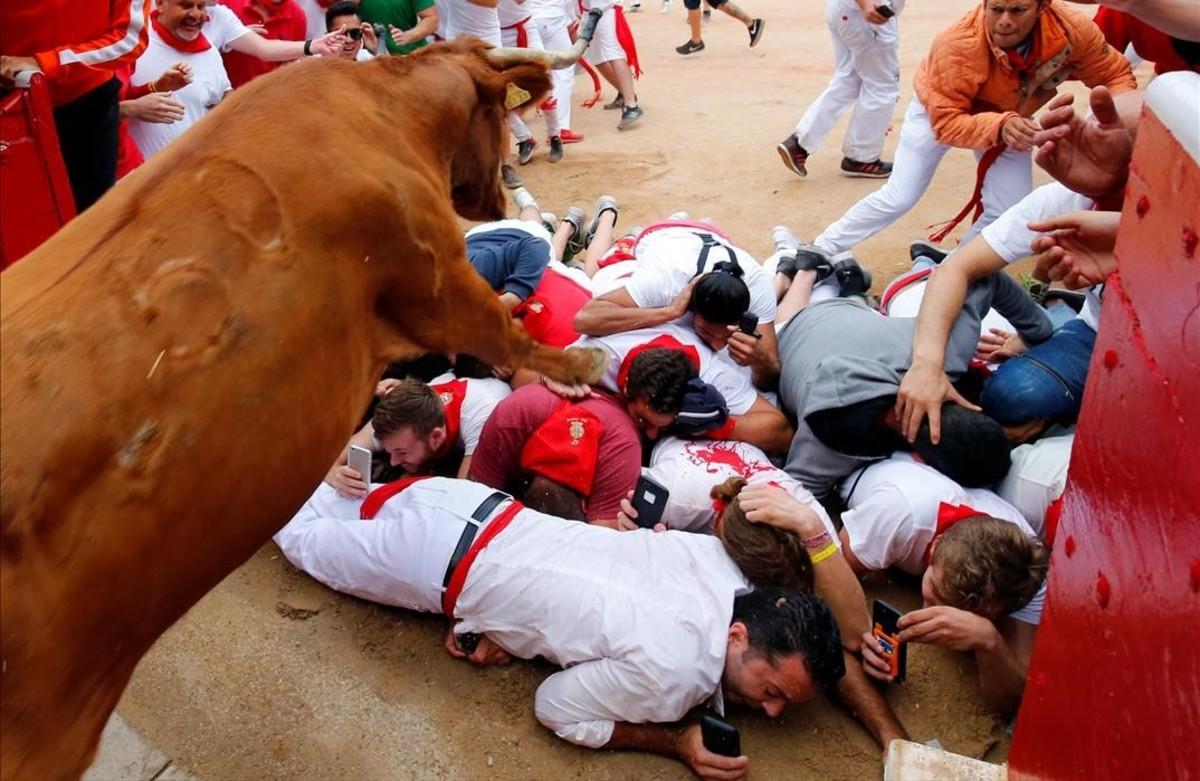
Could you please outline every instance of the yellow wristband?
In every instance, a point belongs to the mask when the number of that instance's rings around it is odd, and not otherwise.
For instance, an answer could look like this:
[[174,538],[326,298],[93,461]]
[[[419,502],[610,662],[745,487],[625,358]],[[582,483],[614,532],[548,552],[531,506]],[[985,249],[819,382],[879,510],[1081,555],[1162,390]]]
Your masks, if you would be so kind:
[[839,551],[839,545],[831,542],[829,545],[816,554],[811,554],[810,559],[812,564],[815,565],[829,558]]

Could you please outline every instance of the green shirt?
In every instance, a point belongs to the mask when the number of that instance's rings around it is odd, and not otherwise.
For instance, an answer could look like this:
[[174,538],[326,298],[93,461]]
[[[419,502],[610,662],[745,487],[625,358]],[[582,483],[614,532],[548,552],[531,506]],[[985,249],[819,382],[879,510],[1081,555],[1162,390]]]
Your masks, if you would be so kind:
[[[361,0],[358,13],[363,21],[375,24],[391,25],[405,31],[412,29],[418,23],[418,13],[434,6],[434,0]],[[397,46],[388,35],[386,42],[389,51],[393,54],[407,54],[420,48],[426,44],[425,38],[403,46]]]

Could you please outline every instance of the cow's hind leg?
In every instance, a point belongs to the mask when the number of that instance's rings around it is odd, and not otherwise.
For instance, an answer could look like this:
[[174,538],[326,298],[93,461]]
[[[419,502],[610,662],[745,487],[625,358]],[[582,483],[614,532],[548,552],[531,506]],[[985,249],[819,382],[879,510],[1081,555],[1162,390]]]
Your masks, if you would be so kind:
[[537,344],[503,306],[496,295],[478,275],[465,263],[467,274],[445,273],[433,310],[438,314],[422,326],[422,331],[416,340],[431,351],[450,353],[467,353],[493,365],[532,369],[560,382],[589,384],[597,382],[607,367],[610,357],[606,351],[594,348],[560,350]]

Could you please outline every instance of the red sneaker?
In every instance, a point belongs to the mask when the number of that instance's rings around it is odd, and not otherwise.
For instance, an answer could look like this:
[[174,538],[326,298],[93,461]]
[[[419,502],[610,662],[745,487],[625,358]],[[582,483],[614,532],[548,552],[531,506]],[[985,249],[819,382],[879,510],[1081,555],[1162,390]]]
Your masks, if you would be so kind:
[[560,138],[564,144],[577,143],[584,141],[584,135],[573,131],[569,129],[563,129],[560,134]]

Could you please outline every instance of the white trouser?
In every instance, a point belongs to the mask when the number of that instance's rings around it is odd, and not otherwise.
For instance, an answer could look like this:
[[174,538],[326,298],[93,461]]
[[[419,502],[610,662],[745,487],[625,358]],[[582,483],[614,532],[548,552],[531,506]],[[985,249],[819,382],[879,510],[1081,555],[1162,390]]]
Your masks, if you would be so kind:
[[807,110],[795,128],[795,135],[800,145],[810,154],[814,153],[844,112],[853,104],[854,108],[843,144],[843,154],[854,161],[871,162],[879,159],[899,91],[898,38],[898,16],[881,25],[870,24],[852,0],[826,0],[826,22],[832,35],[835,55],[834,72],[828,86]]
[[617,37],[616,30],[616,11],[609,7],[604,12],[596,26],[594,36],[584,55],[588,63],[595,65],[617,60],[626,60],[627,56]]
[[477,6],[464,0],[451,0],[451,17],[448,23],[448,34],[451,39],[467,36],[475,36],[494,46],[501,46],[501,33],[497,9]]
[[[571,103],[575,80],[575,65],[551,70],[551,77],[553,85],[553,95],[558,104],[557,115],[559,127],[570,128]],[[533,18],[530,23],[531,28],[536,27],[545,49],[562,51],[569,50],[572,44],[568,30],[568,22],[565,16],[546,19]]]
[[[892,173],[885,185],[857,203],[815,239],[813,243],[830,253],[845,251],[882,230],[911,210],[925,192],[943,156],[951,147],[936,140],[927,111],[915,96],[908,107],[901,131]],[[986,173],[982,190],[983,213],[959,243],[964,244],[1032,190],[1032,164],[1030,152],[1005,150]],[[952,218],[961,205],[954,203],[945,206],[947,219]],[[974,175],[962,189],[964,200],[973,191]],[[977,159],[983,153],[975,152]]]
[[[509,124],[510,130],[518,141],[524,141],[530,139],[532,135],[522,118],[515,113],[509,113]],[[532,19],[528,19],[525,23],[525,29],[527,37],[527,48],[541,51],[545,49],[540,32]],[[543,116],[549,136],[557,136],[559,132],[558,116],[556,111],[545,111]],[[506,47],[516,47],[518,43],[518,30],[514,27],[501,29],[502,44]]]

